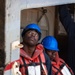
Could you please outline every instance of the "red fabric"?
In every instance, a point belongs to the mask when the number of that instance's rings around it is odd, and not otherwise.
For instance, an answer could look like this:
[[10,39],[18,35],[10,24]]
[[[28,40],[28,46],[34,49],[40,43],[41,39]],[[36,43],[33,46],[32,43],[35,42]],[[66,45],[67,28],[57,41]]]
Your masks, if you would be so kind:
[[4,71],[9,70],[12,68],[13,63],[8,64],[5,68]]
[[[6,65],[5,69],[4,70],[4,71],[9,70],[11,69],[13,64],[14,64],[15,61],[12,62]],[[16,60],[16,62],[19,62],[19,60]]]
[[[32,62],[36,62],[39,63],[40,62],[38,57],[40,54],[40,56],[42,60],[42,62],[46,63],[45,62],[45,58],[43,53],[43,49],[44,50],[42,45],[40,44],[36,46],[36,49],[32,58],[27,55],[27,54],[23,49],[22,47],[20,50],[20,56],[24,57],[24,59],[27,65],[28,64]],[[8,70],[10,70],[11,69],[14,62],[13,62],[9,64],[5,67],[5,71]],[[20,68],[20,70],[22,74],[23,75],[25,75],[25,67],[21,67],[23,68]],[[16,61],[22,65],[24,65],[24,63],[21,57],[20,58],[20,59]]]

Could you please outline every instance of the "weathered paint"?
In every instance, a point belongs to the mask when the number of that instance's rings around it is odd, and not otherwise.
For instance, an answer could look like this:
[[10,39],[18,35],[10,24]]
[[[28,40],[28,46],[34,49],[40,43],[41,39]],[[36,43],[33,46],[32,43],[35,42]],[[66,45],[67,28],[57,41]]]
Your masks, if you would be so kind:
[[[6,10],[5,17],[6,15],[5,20],[5,44],[6,58],[6,63],[8,63],[12,61],[11,58],[11,54],[12,54],[14,50],[12,50],[11,45],[12,43],[16,41],[20,41],[20,0],[6,0],[6,7],[5,12]],[[20,50],[15,50],[15,56],[17,52],[18,51],[19,51]],[[18,59],[20,57],[15,57],[15,59]],[[19,53],[20,52],[18,52],[18,53]],[[14,57],[14,56],[13,55],[13,57]]]
[[36,8],[41,7],[43,7],[52,6],[64,4],[75,3],[75,0],[21,0],[21,9]]

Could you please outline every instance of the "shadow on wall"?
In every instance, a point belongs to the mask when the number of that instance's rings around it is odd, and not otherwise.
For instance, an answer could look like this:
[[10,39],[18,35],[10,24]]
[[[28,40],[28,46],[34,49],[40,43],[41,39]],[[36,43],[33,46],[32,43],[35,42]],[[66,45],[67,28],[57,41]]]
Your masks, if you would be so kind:
[[5,64],[5,56],[6,58],[5,51],[2,49],[0,49],[0,75],[3,75],[3,72]]
[[68,49],[67,51],[68,41],[68,36],[66,35],[67,36],[61,35],[59,35],[56,37],[57,39],[60,51],[59,52],[59,56],[63,59],[64,59],[66,63],[67,61],[67,55]]

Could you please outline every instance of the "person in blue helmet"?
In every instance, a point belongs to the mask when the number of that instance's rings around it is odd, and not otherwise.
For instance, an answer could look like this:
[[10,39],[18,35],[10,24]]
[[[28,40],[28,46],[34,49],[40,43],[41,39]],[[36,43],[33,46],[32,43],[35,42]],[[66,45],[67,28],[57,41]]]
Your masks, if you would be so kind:
[[[44,51],[43,45],[42,44],[38,44],[39,39],[40,41],[41,35],[41,31],[38,25],[33,23],[32,24],[28,24],[23,30],[22,34],[23,42],[22,41],[23,46],[20,50],[20,59],[17,61],[15,62],[18,62],[20,65],[20,69],[19,69],[22,75],[51,75],[51,65],[50,60],[48,56]],[[9,66],[4,69],[6,70],[4,71],[9,70]]]
[[66,64],[64,60],[59,57],[58,50],[59,52],[58,44],[57,40],[52,36],[45,36],[47,37],[43,38],[42,42],[41,42],[45,49],[46,54],[47,53],[51,60],[52,68],[52,75],[74,75],[74,74],[70,67]]
[[72,17],[71,18],[71,14],[68,9],[68,4],[66,5],[59,5],[58,7],[59,17],[60,21],[64,27],[67,33],[68,39],[67,53],[67,62],[74,72],[75,74],[75,23]]

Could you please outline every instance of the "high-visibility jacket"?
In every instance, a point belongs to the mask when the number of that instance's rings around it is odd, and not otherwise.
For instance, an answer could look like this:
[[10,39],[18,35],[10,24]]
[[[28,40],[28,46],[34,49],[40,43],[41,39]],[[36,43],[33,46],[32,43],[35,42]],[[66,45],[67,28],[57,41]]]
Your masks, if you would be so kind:
[[[40,65],[41,69],[40,73],[41,71],[41,75],[43,75],[42,71],[43,73],[44,71],[47,75],[51,75],[51,66],[49,62],[50,62],[49,57],[47,57],[47,56],[44,52],[43,46],[40,44],[39,43],[36,47],[36,49],[34,53],[33,57],[29,57],[25,51],[24,51],[22,47],[20,50],[20,59],[15,62],[21,63],[20,64],[20,71],[22,74],[23,75],[28,75],[28,66],[31,66],[29,65],[33,66]],[[14,62],[10,63],[10,65],[7,65],[5,69],[5,71],[6,71],[12,68],[12,66]],[[42,67],[42,65],[43,65],[43,66]],[[49,68],[49,66],[50,66],[50,67]]]
[[65,62],[63,59],[59,58],[58,53],[57,51],[57,55],[55,61],[50,62],[52,63],[52,74],[55,75],[74,75],[73,71],[71,69]]

